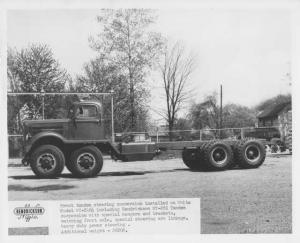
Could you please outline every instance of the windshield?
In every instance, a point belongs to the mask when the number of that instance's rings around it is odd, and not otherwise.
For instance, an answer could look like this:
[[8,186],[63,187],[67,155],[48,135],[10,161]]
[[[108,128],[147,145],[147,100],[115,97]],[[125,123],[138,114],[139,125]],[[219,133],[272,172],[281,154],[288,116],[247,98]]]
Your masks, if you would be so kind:
[[77,118],[86,118],[90,117],[92,118],[97,117],[97,110],[96,106],[92,105],[83,105],[85,106],[80,106],[77,108],[76,115]]

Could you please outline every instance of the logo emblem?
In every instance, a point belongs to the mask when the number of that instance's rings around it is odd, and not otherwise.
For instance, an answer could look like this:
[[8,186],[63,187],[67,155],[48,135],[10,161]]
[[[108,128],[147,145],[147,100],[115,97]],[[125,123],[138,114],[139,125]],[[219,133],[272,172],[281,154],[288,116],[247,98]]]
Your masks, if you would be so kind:
[[45,210],[44,208],[39,205],[41,204],[37,204],[34,206],[29,205],[31,204],[25,204],[25,206],[23,207],[16,207],[13,212],[14,212],[15,215],[19,217],[17,218],[20,220],[24,219],[26,223],[33,219],[38,219],[38,216],[44,214]]

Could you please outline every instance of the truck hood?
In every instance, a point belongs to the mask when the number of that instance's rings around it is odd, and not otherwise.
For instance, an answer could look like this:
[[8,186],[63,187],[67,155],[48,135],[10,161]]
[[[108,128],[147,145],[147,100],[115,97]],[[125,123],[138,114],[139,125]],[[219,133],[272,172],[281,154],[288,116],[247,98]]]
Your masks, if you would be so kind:
[[26,120],[23,122],[24,126],[24,131],[27,135],[28,131],[31,135],[32,136],[36,134],[37,133],[45,131],[54,132],[61,134],[63,133],[64,127],[70,120],[68,119],[48,119],[44,120]]
[[49,125],[52,124],[58,124],[65,123],[69,121],[69,119],[65,119],[67,118],[63,119],[53,119],[37,120],[25,120],[24,123],[25,126],[39,126],[39,125],[43,126],[47,124]]

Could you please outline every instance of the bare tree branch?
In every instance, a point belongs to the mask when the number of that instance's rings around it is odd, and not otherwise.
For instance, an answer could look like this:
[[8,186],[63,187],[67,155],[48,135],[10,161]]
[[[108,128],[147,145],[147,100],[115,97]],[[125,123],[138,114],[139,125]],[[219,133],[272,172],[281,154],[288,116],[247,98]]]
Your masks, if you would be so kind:
[[172,131],[174,126],[177,115],[180,109],[182,104],[188,99],[188,93],[187,91],[188,83],[195,68],[195,56],[190,55],[186,55],[185,47],[178,43],[175,43],[171,48],[166,47],[164,53],[163,60],[160,66],[160,71],[162,79],[164,85],[164,89],[166,102],[166,108],[165,115],[170,131]]

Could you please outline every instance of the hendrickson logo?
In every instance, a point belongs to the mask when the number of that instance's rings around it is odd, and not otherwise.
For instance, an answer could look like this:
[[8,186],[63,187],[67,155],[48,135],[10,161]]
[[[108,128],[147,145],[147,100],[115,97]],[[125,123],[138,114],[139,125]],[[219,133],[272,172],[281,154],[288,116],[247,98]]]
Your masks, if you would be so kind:
[[43,215],[45,211],[45,209],[38,204],[34,205],[36,206],[32,206],[29,204],[25,204],[25,206],[23,207],[16,207],[14,210],[14,214],[19,217],[17,218],[20,220],[24,219],[27,223],[28,222],[32,219],[38,219],[38,218],[39,215]]

